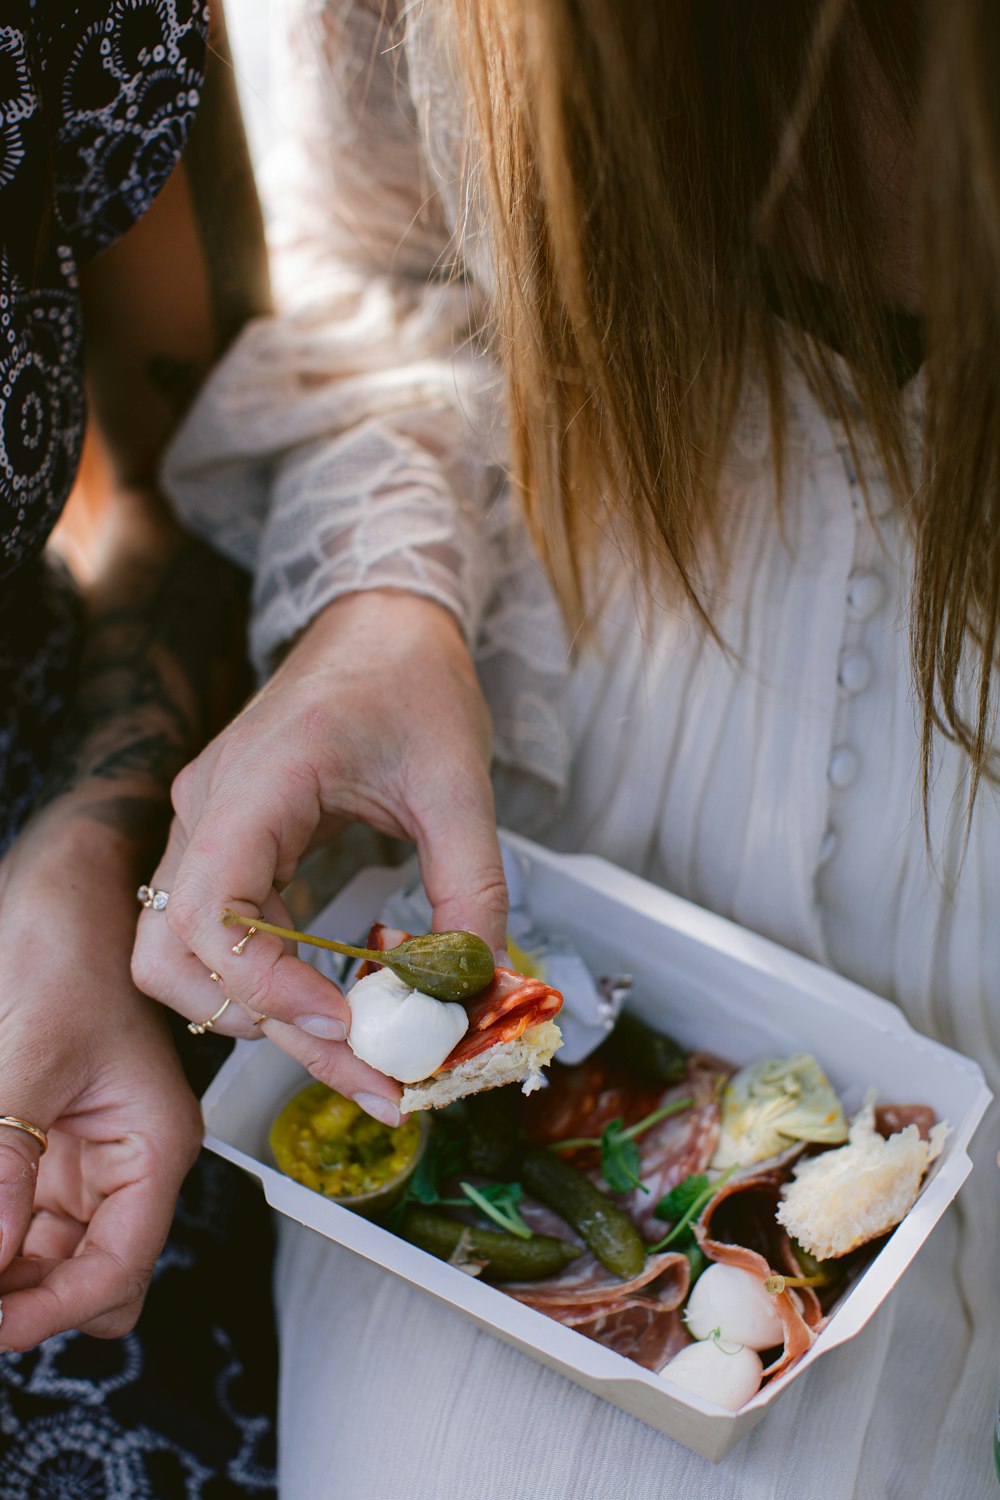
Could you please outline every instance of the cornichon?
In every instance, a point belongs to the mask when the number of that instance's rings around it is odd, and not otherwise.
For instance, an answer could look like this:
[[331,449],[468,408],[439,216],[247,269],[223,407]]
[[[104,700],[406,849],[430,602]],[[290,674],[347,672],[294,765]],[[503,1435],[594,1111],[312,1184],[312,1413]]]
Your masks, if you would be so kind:
[[639,1274],[645,1265],[646,1251],[643,1240],[628,1215],[595,1186],[582,1172],[547,1149],[531,1149],[522,1160],[520,1178],[526,1190],[553,1210],[579,1233],[587,1246],[605,1268],[626,1281]]
[[404,1214],[400,1230],[401,1236],[436,1257],[449,1260],[461,1246],[469,1260],[486,1262],[482,1271],[483,1280],[496,1282],[544,1279],[557,1273],[582,1253],[578,1246],[548,1236],[533,1236],[529,1241],[501,1232],[472,1227],[426,1208],[409,1206]]
[[605,1046],[609,1055],[637,1071],[665,1084],[677,1083],[684,1078],[686,1071],[686,1060],[682,1049],[672,1038],[648,1026],[630,1012],[622,1012]]

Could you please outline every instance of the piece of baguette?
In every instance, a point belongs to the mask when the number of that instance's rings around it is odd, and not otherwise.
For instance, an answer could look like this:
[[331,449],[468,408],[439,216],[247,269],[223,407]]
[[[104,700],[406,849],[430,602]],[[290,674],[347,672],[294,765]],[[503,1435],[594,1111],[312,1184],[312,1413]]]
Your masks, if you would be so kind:
[[405,1113],[442,1107],[467,1095],[515,1082],[523,1082],[523,1093],[530,1093],[543,1084],[541,1070],[550,1063],[562,1040],[558,1025],[553,1021],[545,1021],[526,1029],[516,1040],[499,1043],[453,1068],[404,1088],[399,1108]]

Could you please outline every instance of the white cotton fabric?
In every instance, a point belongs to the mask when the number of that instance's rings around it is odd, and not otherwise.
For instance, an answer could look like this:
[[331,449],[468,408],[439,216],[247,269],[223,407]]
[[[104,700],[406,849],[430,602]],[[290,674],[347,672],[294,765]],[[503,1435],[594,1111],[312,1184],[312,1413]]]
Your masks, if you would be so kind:
[[[496,725],[500,817],[561,849],[594,851],[838,970],[899,1004],[916,1027],[977,1059],[1000,1095],[1000,791],[984,784],[965,843],[966,762],[953,746],[938,740],[927,852],[918,793],[919,749],[906,637],[913,549],[872,453],[862,453],[871,506],[862,499],[844,433],[787,359],[789,478],[778,518],[763,401],[749,382],[723,478],[731,569],[707,588],[726,654],[676,606],[658,605],[647,628],[612,547],[591,607],[600,621],[601,653],[573,658],[505,487],[501,394],[482,331],[491,275],[465,155],[462,105],[443,43],[419,2],[397,24],[380,0],[297,0],[290,6],[292,91],[276,110],[298,133],[273,167],[280,314],[250,326],[212,381],[169,453],[165,481],[183,515],[255,573],[254,650],[262,672],[327,601],[376,585],[413,589],[452,608],[472,644]],[[1000,1330],[996,1289],[1000,1115],[995,1104],[978,1132],[973,1178],[891,1298],[857,1340],[819,1361],[719,1469],[541,1368],[375,1268],[283,1220],[276,1282],[282,1339],[281,1454],[283,1500],[509,1500],[635,1500],[677,1494],[688,1500],[993,1500],[991,1448]],[[920,378],[903,394],[915,444],[920,442]]]

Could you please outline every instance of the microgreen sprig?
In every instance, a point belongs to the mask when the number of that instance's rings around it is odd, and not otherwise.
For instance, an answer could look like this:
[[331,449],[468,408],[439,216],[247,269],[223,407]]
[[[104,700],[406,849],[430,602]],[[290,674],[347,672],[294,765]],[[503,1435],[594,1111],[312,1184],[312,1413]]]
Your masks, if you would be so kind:
[[524,1196],[522,1186],[519,1182],[486,1184],[477,1188],[463,1180],[459,1185],[465,1197],[461,1198],[436,1200],[445,1206],[468,1207],[470,1203],[505,1231],[523,1239],[533,1238],[533,1232],[521,1215],[519,1205]]
[[[703,1178],[705,1186],[692,1195],[689,1191],[687,1206],[672,1228],[662,1240],[648,1247],[649,1254],[658,1252],[681,1239],[705,1206],[737,1169],[737,1163],[725,1170],[713,1181]],[[668,1217],[672,1205],[670,1200],[680,1196],[677,1188],[663,1198],[655,1211],[658,1217]],[[678,1186],[682,1189],[695,1179],[689,1178]]]
[[654,1111],[632,1126],[626,1128],[621,1117],[612,1120],[604,1129],[599,1138],[577,1138],[553,1143],[550,1149],[559,1151],[598,1146],[601,1152],[602,1175],[612,1191],[624,1193],[636,1188],[648,1193],[649,1189],[641,1181],[641,1160],[637,1141],[638,1137],[665,1118],[691,1107],[694,1101],[691,1097],[671,1102]]

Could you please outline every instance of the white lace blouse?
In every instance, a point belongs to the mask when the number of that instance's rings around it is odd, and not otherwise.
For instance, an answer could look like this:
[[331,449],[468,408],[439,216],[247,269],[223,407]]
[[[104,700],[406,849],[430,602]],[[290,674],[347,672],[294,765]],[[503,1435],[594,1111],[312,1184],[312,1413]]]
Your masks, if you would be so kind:
[[[386,585],[415,590],[452,608],[470,640],[495,720],[500,816],[557,846],[599,853],[826,964],[899,1003],[917,1027],[977,1058],[1000,1094],[1000,788],[984,785],[963,847],[968,765],[955,746],[938,739],[927,848],[918,793],[919,737],[907,649],[912,546],[873,453],[864,455],[871,505],[866,509],[842,431],[788,358],[789,470],[779,525],[763,398],[748,388],[723,477],[732,567],[710,598],[727,656],[675,605],[658,606],[651,634],[611,556],[591,606],[600,623],[600,652],[573,657],[505,484],[502,391],[479,329],[492,282],[448,40],[419,2],[383,24],[384,0],[294,0],[287,88],[276,107],[290,134],[270,169],[279,313],[250,327],[225,360],[168,453],[164,482],[185,520],[255,573],[252,649],[262,671],[325,603],[346,592]],[[999,1216],[996,1106],[979,1131],[977,1169],[961,1197],[951,1277],[963,1288],[951,1334],[956,1361],[922,1451],[927,1483],[898,1493],[983,1495],[1000,1329],[992,1273]],[[967,1446],[966,1488],[936,1489],[954,1459],[959,1433]],[[903,392],[914,441],[920,442],[921,377]]]

